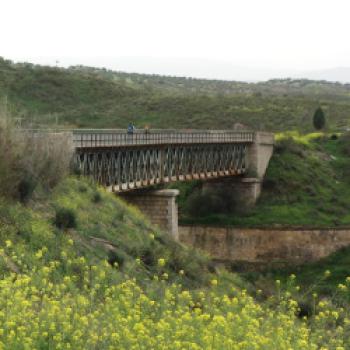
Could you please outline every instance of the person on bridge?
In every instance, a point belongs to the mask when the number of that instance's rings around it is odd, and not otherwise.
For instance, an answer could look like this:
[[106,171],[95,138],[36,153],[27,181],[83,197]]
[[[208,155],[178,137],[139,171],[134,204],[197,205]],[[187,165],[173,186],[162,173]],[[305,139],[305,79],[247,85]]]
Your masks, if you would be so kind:
[[149,134],[150,129],[148,124],[146,124],[144,128],[144,130],[145,134]]
[[132,135],[134,133],[135,127],[132,123],[129,123],[127,129],[127,133]]

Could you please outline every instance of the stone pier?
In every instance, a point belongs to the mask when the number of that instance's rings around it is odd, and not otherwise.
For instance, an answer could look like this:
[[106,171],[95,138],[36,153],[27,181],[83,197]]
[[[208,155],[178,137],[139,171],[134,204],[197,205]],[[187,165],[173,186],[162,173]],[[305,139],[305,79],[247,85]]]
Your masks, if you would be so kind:
[[242,176],[232,176],[224,178],[208,180],[207,182],[203,184],[203,190],[208,189],[213,189],[214,191],[223,192],[230,195],[236,204],[236,211],[238,206],[238,208],[243,211],[248,210],[254,206],[261,193],[262,182],[271,157],[273,153],[274,141],[274,136],[272,133],[256,132],[253,143],[248,146],[246,159],[247,165],[247,173]]
[[175,189],[166,189],[162,190],[133,191],[120,194],[124,199],[131,204],[139,208],[139,209],[144,215],[150,219],[151,223],[156,225],[171,235],[176,240],[178,240],[178,209],[176,201],[179,191]]

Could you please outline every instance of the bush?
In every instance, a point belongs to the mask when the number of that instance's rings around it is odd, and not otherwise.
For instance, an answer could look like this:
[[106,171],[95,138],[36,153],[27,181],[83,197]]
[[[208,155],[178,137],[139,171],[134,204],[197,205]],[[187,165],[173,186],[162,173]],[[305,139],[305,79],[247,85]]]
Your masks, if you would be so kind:
[[93,194],[92,201],[92,202],[96,204],[101,202],[102,201],[102,197],[100,193],[97,191]]
[[77,224],[76,218],[76,214],[72,209],[68,208],[58,208],[57,210],[56,208],[55,224],[59,229],[63,229],[76,228]]
[[315,112],[313,118],[313,123],[314,127],[316,130],[320,130],[324,128],[325,126],[325,116],[323,111],[321,107],[318,107]]
[[22,203],[26,203],[31,197],[34,191],[36,186],[36,182],[33,178],[29,177],[28,177],[21,179],[18,185],[18,189],[19,199]]
[[125,253],[117,251],[109,251],[108,256],[108,262],[112,267],[116,267],[117,266],[121,268],[123,267],[126,259],[126,257]]
[[29,132],[24,129],[20,129],[16,127],[13,120],[3,106],[0,105],[0,195],[7,197],[18,198],[22,201],[27,201],[35,189],[35,185],[39,184],[45,189],[50,189],[56,185],[69,171],[72,155],[72,138],[70,133],[61,133]]
[[275,146],[275,151],[277,154],[290,153],[291,153],[304,157],[304,153],[303,146],[299,143],[298,143],[291,137],[287,137],[278,141]]
[[226,213],[231,212],[233,209],[234,211],[235,203],[231,192],[226,190],[225,187],[218,186],[214,188],[206,188],[198,189],[189,196],[188,201],[188,210],[191,216],[195,217],[204,216],[216,213]]

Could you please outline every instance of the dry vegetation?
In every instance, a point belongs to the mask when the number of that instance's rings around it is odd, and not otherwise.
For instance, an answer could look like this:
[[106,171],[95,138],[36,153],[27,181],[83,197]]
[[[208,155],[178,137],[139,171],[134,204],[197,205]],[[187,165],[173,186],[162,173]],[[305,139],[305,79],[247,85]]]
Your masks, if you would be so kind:
[[35,188],[39,185],[46,189],[52,188],[63,177],[68,173],[73,151],[71,137],[69,133],[56,133],[34,132],[16,127],[13,120],[6,109],[6,105],[0,106],[0,195],[19,199],[24,202],[29,199]]

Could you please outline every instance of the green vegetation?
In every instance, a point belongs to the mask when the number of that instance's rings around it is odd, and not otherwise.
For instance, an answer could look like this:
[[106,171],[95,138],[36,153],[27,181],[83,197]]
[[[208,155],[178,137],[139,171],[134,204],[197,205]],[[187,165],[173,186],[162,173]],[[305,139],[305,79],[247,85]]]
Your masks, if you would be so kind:
[[326,121],[324,113],[321,107],[318,107],[315,112],[313,118],[313,123],[314,127],[316,130],[320,130],[324,128],[326,123]]
[[305,80],[273,80],[258,84],[238,82],[206,80],[123,73],[85,67],[72,67],[68,69],[38,66],[27,63],[15,64],[0,58],[0,97],[6,97],[13,114],[22,119],[21,123],[35,126],[55,126],[56,120],[59,126],[72,127],[107,128],[125,128],[130,121],[140,129],[147,125],[151,128],[181,128],[194,129],[203,128],[222,129],[233,128],[235,123],[242,123],[249,128],[275,131],[298,130],[304,132],[312,132],[312,117],[317,107],[321,105],[327,116],[328,127],[332,129],[343,129],[349,126],[350,106],[350,86],[336,83],[320,82]]
[[181,197],[179,201],[181,220],[184,223],[222,224],[238,226],[269,226],[273,225],[296,226],[345,226],[350,224],[350,216],[347,210],[350,205],[350,188],[349,177],[350,161],[348,153],[350,143],[348,134],[343,135],[315,133],[301,136],[297,133],[285,133],[277,135],[277,143],[264,180],[262,194],[255,208],[247,212],[243,212],[233,206],[231,212],[227,213],[211,208],[210,212],[205,215],[195,215],[196,208],[193,198],[194,196],[198,204],[209,193],[203,193],[202,184],[198,182],[178,185],[181,190]]
[[[23,118],[21,124],[31,123],[33,114],[37,119],[31,126],[53,126],[57,120],[65,126],[124,127],[130,121],[142,127],[146,123],[154,127],[231,128],[235,122],[271,130],[312,130],[312,112],[321,104],[327,115],[327,127],[332,128],[347,127],[350,86],[323,82],[285,80],[254,84],[164,77],[114,72],[84,67],[65,69],[19,64],[0,59],[0,94],[9,100],[3,105],[8,109],[0,114],[0,350],[63,349],[142,349],[327,350],[350,350],[350,302],[349,249],[343,249],[323,261],[294,268],[245,273],[240,276],[220,269],[205,255],[178,243],[151,225],[139,211],[84,178],[67,176],[70,154],[66,140],[49,139],[40,134],[29,138],[16,129],[8,114]],[[231,196],[202,187],[201,181],[178,184],[181,191],[179,202],[182,221],[245,226],[279,225],[330,226],[349,225],[350,187],[350,134],[320,133],[301,135],[296,131],[277,134],[278,143],[265,179],[263,193],[256,207],[250,211],[242,211]]]
[[294,294],[300,305],[305,308],[309,309],[311,315],[315,297],[330,301],[334,304],[341,305],[347,307],[350,301],[348,292],[350,285],[349,271],[350,255],[350,248],[346,247],[339,250],[329,256],[318,261],[297,266],[289,266],[282,268],[267,268],[262,271],[252,271],[240,273],[240,276],[250,283],[250,289],[254,294],[258,290],[262,290],[262,294],[266,297],[274,293],[274,285],[276,280],[280,280],[283,288],[287,288],[290,283],[290,275],[295,276],[293,283],[297,288],[300,293]]
[[[30,202],[30,206],[2,201],[0,205],[0,348],[5,349],[164,349],[266,349],[349,349],[349,336],[348,306],[338,307],[332,300],[314,298],[314,306],[309,314],[304,315],[304,289],[298,290],[293,278],[286,278],[286,284],[272,282],[269,297],[252,287],[236,275],[222,271],[210,274],[210,260],[192,249],[183,247],[152,227],[138,211],[129,207],[118,198],[85,180],[72,177],[64,180],[49,193],[43,193]],[[65,207],[63,218],[73,216],[76,224],[57,227],[55,220],[60,209]],[[255,295],[255,299],[248,294],[245,286]],[[95,199],[99,192],[99,201]]]
[[5,109],[0,104],[0,196],[6,196],[19,199],[23,203],[28,201],[32,195],[36,187],[41,187],[46,190],[54,187],[62,178],[68,174],[72,155],[71,138],[64,133],[55,135],[50,135],[43,133],[28,133],[21,129],[15,127],[13,119]]

